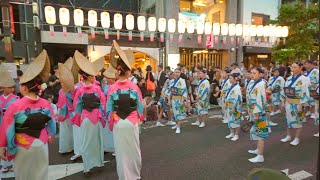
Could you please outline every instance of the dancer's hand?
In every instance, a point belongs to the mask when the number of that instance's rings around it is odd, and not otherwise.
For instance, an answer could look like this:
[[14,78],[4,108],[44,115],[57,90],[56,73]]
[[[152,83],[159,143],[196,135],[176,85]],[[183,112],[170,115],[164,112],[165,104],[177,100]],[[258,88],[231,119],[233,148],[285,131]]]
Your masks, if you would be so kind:
[[302,111],[302,106],[303,105],[299,104],[297,110],[298,113],[301,113]]
[[6,152],[5,148],[0,148],[0,159],[5,160],[3,161],[8,161],[6,154]]

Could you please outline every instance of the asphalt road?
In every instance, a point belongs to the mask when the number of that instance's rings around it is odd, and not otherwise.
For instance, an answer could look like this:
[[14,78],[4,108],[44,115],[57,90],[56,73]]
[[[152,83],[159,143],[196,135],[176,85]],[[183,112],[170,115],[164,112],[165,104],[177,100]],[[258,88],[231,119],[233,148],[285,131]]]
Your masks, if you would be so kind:
[[[249,135],[244,133],[240,133],[240,139],[236,142],[225,139],[225,136],[229,134],[229,130],[226,124],[222,124],[221,118],[216,118],[208,119],[206,123],[206,127],[201,129],[190,125],[196,118],[188,118],[189,122],[183,123],[182,133],[177,135],[170,127],[164,127],[156,128],[149,124],[145,125],[146,129],[144,128],[140,137],[142,156],[142,168],[141,175],[143,180],[243,180],[251,169],[257,167],[262,167],[280,170],[289,169],[289,175],[303,170],[312,174],[313,176],[305,179],[316,179],[318,154],[319,148],[319,138],[313,137],[313,134],[318,132],[319,128],[313,125],[313,120],[309,120],[305,123],[300,145],[295,147],[287,143],[283,143],[279,140],[286,135],[284,118],[284,114],[273,116],[272,120],[280,124],[272,128],[272,132],[269,138],[265,142],[265,162],[260,164],[252,164],[247,160],[255,155],[248,154],[247,150],[256,148],[255,142],[249,140]],[[82,172],[63,178],[72,180],[91,179],[100,180],[104,179],[113,180],[117,179],[115,158],[110,154],[105,154],[105,160],[110,160],[104,167],[95,169],[90,177],[83,176]],[[50,158],[50,165],[65,164],[70,163],[69,159],[72,154],[60,155],[58,152],[58,139],[49,146]],[[213,110],[210,114],[219,114],[219,111]]]

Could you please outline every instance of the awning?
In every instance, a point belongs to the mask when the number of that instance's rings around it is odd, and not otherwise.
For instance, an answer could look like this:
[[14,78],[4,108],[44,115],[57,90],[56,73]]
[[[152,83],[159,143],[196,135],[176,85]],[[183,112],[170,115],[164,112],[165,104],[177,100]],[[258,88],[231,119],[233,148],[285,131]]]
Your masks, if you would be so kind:
[[247,46],[243,46],[243,53],[260,53],[267,54],[271,54],[271,48],[269,47],[263,47]]

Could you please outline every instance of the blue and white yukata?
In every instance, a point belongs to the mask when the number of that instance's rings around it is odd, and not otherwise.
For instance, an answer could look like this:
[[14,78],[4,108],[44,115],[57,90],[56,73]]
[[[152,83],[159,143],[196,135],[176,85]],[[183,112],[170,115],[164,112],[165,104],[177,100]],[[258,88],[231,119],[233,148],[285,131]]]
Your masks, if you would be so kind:
[[298,105],[302,105],[307,102],[310,98],[309,91],[307,83],[307,79],[308,78],[303,75],[300,74],[296,76],[291,75],[287,80],[285,84],[284,88],[281,92],[282,95],[285,99],[286,119],[288,128],[302,128],[303,124],[303,120],[305,116],[305,112],[298,113]]
[[[107,119],[106,120],[106,125],[104,129],[103,128],[104,144],[104,151],[107,152],[115,152],[114,145],[113,137],[113,133],[110,129],[109,127],[109,123]],[[107,97],[107,93],[109,88],[110,87],[112,86],[106,83],[103,89],[103,92],[106,97]],[[106,102],[108,101],[106,98]]]
[[268,82],[268,89],[271,93],[272,106],[282,105],[280,104],[282,103],[281,96],[281,89],[283,89],[285,82],[285,80],[280,76],[274,76],[270,78]]
[[171,108],[172,108],[175,120],[178,121],[182,120],[186,118],[186,108],[184,104],[184,99],[187,99],[188,94],[187,93],[187,89],[186,85],[185,80],[180,77],[178,79],[174,79],[173,83],[171,87]]
[[197,111],[198,115],[206,115],[208,114],[209,106],[209,101],[210,85],[209,81],[205,78],[201,79],[203,80],[200,80],[198,85],[197,92],[198,101],[196,105],[197,107]]
[[[242,99],[241,88],[237,82],[236,84],[232,85],[228,91],[226,95],[226,113],[228,117],[228,127],[231,128],[236,128],[240,127],[242,113]],[[230,112],[235,111],[232,113]]]
[[320,111],[319,106],[319,83],[318,85],[315,90],[316,91],[310,92],[315,96],[313,96],[316,102],[315,105],[315,118],[314,122],[316,126],[319,126],[319,109]]
[[268,137],[269,135],[269,129],[267,120],[267,116],[265,111],[266,103],[266,91],[265,84],[262,79],[258,79],[260,80],[255,81],[248,90],[248,103],[250,119],[254,120],[254,114],[258,114],[258,119],[254,121],[253,125],[250,130],[250,139],[253,140],[262,140]]
[[227,121],[228,119],[226,111],[225,103],[226,101],[226,94],[229,89],[231,86],[231,84],[229,78],[225,79],[221,82],[221,96],[220,94],[221,100],[221,104],[220,104],[222,108],[223,118],[223,119]]
[[[319,83],[319,70],[317,69],[312,68],[309,72],[308,69],[305,74],[306,77],[309,78],[310,82],[309,87],[308,86],[309,90],[310,91],[315,90],[317,86]],[[316,102],[314,98],[312,97],[308,97],[308,103],[310,106],[314,106]]]

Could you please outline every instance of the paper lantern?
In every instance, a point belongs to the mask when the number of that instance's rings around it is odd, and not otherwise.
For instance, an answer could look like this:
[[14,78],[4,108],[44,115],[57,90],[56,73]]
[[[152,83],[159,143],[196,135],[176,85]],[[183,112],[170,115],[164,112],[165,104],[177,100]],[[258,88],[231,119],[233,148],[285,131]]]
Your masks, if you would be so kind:
[[178,20],[178,31],[179,35],[178,38],[178,42],[181,43],[183,34],[184,34],[186,29],[185,22],[184,20]]
[[54,36],[54,26],[53,26],[56,22],[56,15],[54,7],[50,6],[46,6],[45,9],[45,17],[46,21],[49,25],[50,32],[50,36]]
[[198,40],[198,44],[201,44],[202,40],[202,35],[204,32],[204,22],[202,21],[198,21],[197,24],[197,28]]
[[214,23],[212,29],[214,37],[214,43],[217,44],[218,44],[218,37],[220,34],[220,24],[218,23]]
[[61,25],[63,25],[63,35],[65,38],[67,34],[67,30],[66,26],[68,26],[70,22],[70,16],[69,9],[65,8],[60,8],[59,11],[59,20]]
[[245,25],[244,23],[243,27],[243,31],[242,32],[245,44],[247,44],[250,34],[250,26],[249,25]]
[[211,22],[206,22],[205,25],[205,33],[206,35],[210,35],[212,30],[212,26]]
[[104,31],[105,39],[109,39],[109,35],[108,28],[110,28],[110,14],[107,12],[102,12],[100,16],[101,20],[101,25],[104,29]]
[[264,41],[266,45],[268,42],[268,38],[270,35],[270,26],[266,25],[267,26],[263,26],[263,31]]
[[287,43],[286,42],[286,37],[288,37],[289,29],[288,31],[288,26],[283,26],[281,30],[281,37],[283,37],[283,44]]
[[257,29],[258,43],[259,45],[261,42],[261,38],[263,35],[263,25],[258,25],[256,29]]
[[82,33],[81,26],[83,26],[84,22],[84,15],[82,10],[80,9],[75,9],[74,12],[74,22],[75,26],[77,26],[78,37],[82,37]]
[[276,37],[276,26],[272,25],[269,25],[269,42],[272,44],[274,44],[277,38]]
[[223,23],[222,25],[221,23],[221,34],[223,37],[223,44],[226,44],[226,37],[228,34],[229,27],[227,23]]
[[160,33],[160,42],[164,42],[164,33],[162,33],[166,31],[166,19],[164,18],[159,18],[158,21],[158,30]]
[[120,13],[116,13],[115,15],[114,13],[114,27],[117,31],[117,40],[121,39],[120,38],[120,29],[122,29],[123,21],[122,15]]
[[170,35],[170,42],[174,41],[173,40],[173,34],[171,33],[175,33],[176,29],[176,20],[172,18],[173,19],[169,19],[168,22],[168,32],[170,33],[169,37]]
[[128,37],[130,42],[132,39],[132,31],[134,28],[134,16],[132,14],[128,14],[127,16],[126,14],[126,27],[129,31],[129,35]]
[[144,32],[146,28],[146,20],[145,16],[138,16],[137,20],[138,22],[138,29],[140,32],[140,41],[144,41],[144,34],[143,30]]
[[194,21],[192,20],[190,20],[186,23],[188,24],[187,27],[187,32],[190,34],[194,33]]
[[251,43],[254,44],[255,44],[255,37],[257,34],[257,26],[256,25],[252,25],[251,24],[250,29]]
[[241,39],[242,41],[241,35],[242,37],[243,29],[242,24],[236,24],[236,32],[237,40],[237,44],[240,44]]
[[150,41],[153,42],[154,40],[154,33],[156,30],[157,26],[157,22],[155,17],[149,17],[148,20],[148,29],[151,33],[150,34]]
[[233,44],[234,44],[234,37],[236,34],[236,25],[232,23],[233,24],[229,24],[228,30],[229,32],[228,31],[230,38],[230,43]]
[[91,38],[95,38],[95,32],[94,27],[98,26],[97,25],[97,12],[93,10],[89,10],[88,13],[88,23],[90,27],[91,34]]
[[275,36],[278,37],[282,37],[282,26],[276,26],[275,32]]

